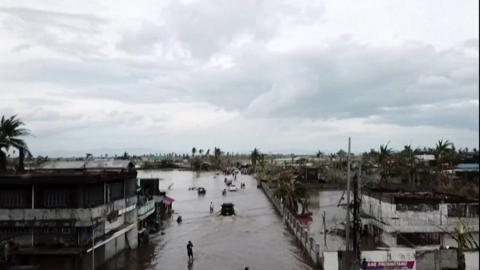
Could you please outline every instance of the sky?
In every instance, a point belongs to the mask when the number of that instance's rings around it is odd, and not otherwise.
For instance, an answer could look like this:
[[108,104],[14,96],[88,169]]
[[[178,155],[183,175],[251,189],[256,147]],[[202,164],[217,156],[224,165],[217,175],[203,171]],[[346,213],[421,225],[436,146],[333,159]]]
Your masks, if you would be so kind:
[[33,134],[26,138],[33,155],[58,155],[120,153],[190,152],[193,146],[205,149],[217,147],[230,152],[247,152],[256,147],[267,153],[314,153],[319,150],[331,152],[347,148],[348,137],[352,138],[352,152],[362,152],[389,142],[394,149],[400,149],[405,145],[433,147],[439,139],[448,139],[458,147],[478,148],[479,122],[479,2],[475,0],[446,1],[442,0],[328,1],[252,1],[138,0],[134,1],[98,0],[33,1],[1,0],[0,8],[0,115],[18,114]]

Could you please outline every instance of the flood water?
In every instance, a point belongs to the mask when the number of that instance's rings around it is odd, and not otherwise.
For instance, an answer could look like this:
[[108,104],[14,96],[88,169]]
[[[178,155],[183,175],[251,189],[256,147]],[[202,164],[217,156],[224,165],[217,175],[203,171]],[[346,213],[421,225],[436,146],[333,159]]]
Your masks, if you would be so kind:
[[[328,251],[345,250],[345,238],[334,232],[338,229],[344,230],[344,223],[346,219],[346,209],[341,206],[337,206],[342,195],[346,196],[343,191],[335,190],[328,190],[324,191],[310,191],[310,200],[309,207],[313,214],[312,217],[312,221],[308,223],[308,229],[312,236],[317,242],[319,244],[322,251]],[[324,232],[323,215],[325,215],[325,221],[326,235]],[[342,202],[343,205],[346,200],[345,198]]]
[[[179,269],[215,269],[228,270],[243,269],[248,266],[252,269],[313,269],[308,263],[301,249],[297,244],[294,238],[283,224],[281,219],[276,213],[273,207],[261,190],[256,188],[256,182],[251,176],[239,175],[235,183],[239,188],[241,182],[245,183],[246,187],[235,192],[227,192],[226,196],[222,196],[222,191],[225,187],[223,173],[217,176],[211,172],[198,174],[188,171],[168,171],[150,170],[148,171],[139,171],[138,178],[160,178],[160,189],[165,190],[170,186],[167,194],[175,199],[173,206],[175,213],[171,220],[167,221],[161,232],[152,235],[148,244],[143,244],[136,250],[128,250],[118,255],[105,266],[104,270],[121,269],[129,270],[164,269],[172,270]],[[236,216],[225,217],[218,214],[222,202],[231,202],[235,204]],[[188,263],[186,246],[189,239],[193,243],[194,263]],[[187,190],[193,186],[206,188],[206,196],[199,196],[196,191]],[[181,215],[184,221],[178,225],[176,219],[177,215]],[[214,205],[214,214],[210,214],[209,207],[211,201]]]

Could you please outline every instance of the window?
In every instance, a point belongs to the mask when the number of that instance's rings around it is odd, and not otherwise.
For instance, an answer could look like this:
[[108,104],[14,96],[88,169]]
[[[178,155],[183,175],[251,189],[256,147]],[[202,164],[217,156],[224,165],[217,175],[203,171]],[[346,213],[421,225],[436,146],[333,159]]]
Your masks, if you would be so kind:
[[93,185],[89,185],[85,186],[84,193],[85,191],[85,207],[92,207],[100,205],[104,203],[104,198],[103,183],[101,184]]
[[69,193],[67,190],[59,189],[48,189],[50,190],[45,190],[43,203],[45,208],[49,208],[68,207],[69,197]]
[[30,193],[25,190],[20,190],[16,189],[12,190],[8,190],[0,190],[0,208],[29,208],[29,206],[27,202],[27,198],[29,194]]
[[121,182],[117,182],[111,183],[109,184],[110,190],[110,199],[111,201],[121,199],[124,197],[124,190],[123,181]]

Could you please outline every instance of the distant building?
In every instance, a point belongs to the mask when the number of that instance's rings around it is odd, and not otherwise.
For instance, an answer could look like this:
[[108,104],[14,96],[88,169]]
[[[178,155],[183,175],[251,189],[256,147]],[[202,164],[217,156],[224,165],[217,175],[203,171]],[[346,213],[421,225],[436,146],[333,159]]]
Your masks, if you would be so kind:
[[453,232],[460,219],[466,224],[474,237],[478,242],[479,232],[479,202],[452,195],[432,192],[406,192],[376,189],[364,189],[362,196],[362,223],[364,227],[376,240],[390,247],[402,246],[407,247],[415,247],[428,246],[432,247],[449,246],[455,247],[456,243],[449,234]]
[[306,183],[317,184],[322,182],[326,182],[321,178],[320,169],[316,167],[311,167],[307,166],[305,167],[299,168],[298,173],[296,179],[301,182]]
[[456,176],[460,178],[467,179],[471,179],[469,180],[476,179],[478,182],[479,176],[479,164],[477,163],[461,163],[456,166],[455,167],[453,171]]
[[415,155],[415,159],[419,162],[423,162],[427,163],[435,161],[435,156],[432,154],[421,154],[419,155]]
[[65,269],[92,269],[92,263],[97,267],[124,249],[137,247],[137,218],[136,171],[133,163],[126,160],[91,160],[87,161],[69,161],[47,162],[21,175],[0,175],[0,241],[12,241],[17,248],[16,255],[18,263],[26,265],[40,265],[42,269],[47,269],[53,258],[56,266]]

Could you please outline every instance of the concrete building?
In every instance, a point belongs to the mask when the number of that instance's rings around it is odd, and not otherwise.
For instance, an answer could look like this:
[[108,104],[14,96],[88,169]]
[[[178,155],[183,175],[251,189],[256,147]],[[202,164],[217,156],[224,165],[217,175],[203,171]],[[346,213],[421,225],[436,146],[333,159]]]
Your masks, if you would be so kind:
[[455,227],[461,219],[478,243],[479,233],[479,202],[470,200],[457,196],[432,192],[406,192],[376,189],[365,189],[362,193],[362,202],[361,210],[364,229],[374,236],[376,241],[390,247],[410,247],[418,249],[426,249],[450,246],[456,248],[456,243],[449,234],[454,232]]
[[159,187],[159,183],[160,179],[156,178],[142,178],[138,180],[140,191],[139,191],[141,195],[153,200],[154,213],[149,217],[148,222],[153,225],[158,229],[163,220],[170,217],[172,212],[172,204],[174,199],[166,195],[166,191],[160,191]]
[[[16,247],[16,260],[18,264],[47,266],[46,269],[93,269],[99,266],[125,248],[136,248],[138,243],[137,222],[139,215],[137,210],[136,177],[137,173],[133,164],[126,160],[91,160],[89,161],[70,161],[48,162],[23,174],[7,175],[0,175],[0,241],[13,241]],[[144,218],[148,211],[139,217]]]

